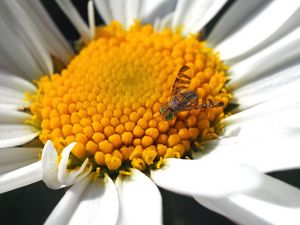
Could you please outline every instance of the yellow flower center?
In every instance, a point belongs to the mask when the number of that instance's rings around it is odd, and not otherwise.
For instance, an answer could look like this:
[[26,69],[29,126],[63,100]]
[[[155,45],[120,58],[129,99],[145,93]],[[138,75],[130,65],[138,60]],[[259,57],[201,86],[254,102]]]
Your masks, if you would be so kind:
[[177,112],[173,120],[167,120],[159,114],[161,107],[169,104],[174,83],[180,69],[184,64],[191,69],[185,73],[191,78],[187,88],[196,93],[200,104],[209,99],[213,102],[222,102],[227,105],[229,97],[224,85],[227,80],[226,73],[227,67],[222,63],[217,55],[195,36],[185,37],[168,29],[156,33],[151,25],[142,26],[138,22],[128,30],[124,30],[119,23],[114,22],[110,25],[98,28],[96,38],[87,46],[73,60],[61,73],[42,77],[37,82],[38,90],[30,107],[31,112],[40,122],[41,133],[39,137],[44,144],[48,139],[53,142],[59,153],[70,143],[78,142],[72,151],[73,155],[80,160],[89,157],[96,170],[125,171],[129,167],[133,167],[143,171],[152,166],[159,167],[164,158],[175,157],[180,158],[190,154],[190,149],[206,140],[217,137],[216,124],[224,116],[223,107],[182,111]]

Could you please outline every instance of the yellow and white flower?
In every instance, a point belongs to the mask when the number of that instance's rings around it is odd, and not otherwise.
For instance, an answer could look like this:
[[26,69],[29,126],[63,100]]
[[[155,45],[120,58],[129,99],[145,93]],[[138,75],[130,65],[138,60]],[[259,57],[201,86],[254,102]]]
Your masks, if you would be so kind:
[[[300,218],[300,192],[297,188],[263,173],[296,168],[300,166],[299,135],[300,64],[300,30],[298,24],[300,13],[300,3],[296,1],[236,1],[225,13],[205,42],[198,41],[196,34],[219,12],[227,0],[162,0],[156,1],[94,0],[94,4],[107,25],[95,28],[93,2],[88,2],[89,26],[85,23],[69,0],[56,1],[76,28],[86,46],[76,56],[39,1],[17,1],[5,0],[0,3],[0,69],[0,193],[6,192],[42,180],[52,189],[71,186],[44,224],[141,224],[162,224],[162,204],[158,186],[174,192],[191,196],[202,205],[240,224],[297,224]],[[223,102],[226,106],[232,103],[238,105],[228,116],[220,108],[179,112],[175,120],[165,121],[159,115],[160,107],[167,103],[178,69],[185,64],[191,68],[191,88],[200,98]],[[58,63],[69,64],[65,69],[58,73],[53,69]],[[191,147],[205,149],[205,154],[191,151]],[[216,139],[221,124],[225,125],[223,134]]]

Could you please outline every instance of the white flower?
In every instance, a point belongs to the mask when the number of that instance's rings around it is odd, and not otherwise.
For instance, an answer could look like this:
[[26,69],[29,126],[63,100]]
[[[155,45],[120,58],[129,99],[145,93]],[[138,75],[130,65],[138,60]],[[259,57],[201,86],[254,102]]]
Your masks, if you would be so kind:
[[[92,167],[86,159],[80,167],[73,170],[67,169],[67,162],[74,144],[70,144],[63,150],[60,158],[51,142],[47,142],[43,149],[28,147],[13,147],[23,145],[38,136],[39,132],[23,122],[31,116],[19,109],[29,105],[23,101],[24,92],[36,92],[36,87],[26,80],[32,80],[43,74],[50,74],[54,71],[51,55],[66,63],[74,53],[38,1],[4,1],[0,3],[0,28],[1,32],[0,47],[1,53],[0,66],[2,70],[0,76],[0,193],[11,190],[42,180],[50,187],[54,189],[72,185],[47,220],[45,224],[162,224],[162,208],[160,194],[156,185],[175,192],[191,196],[202,205],[240,224],[297,224],[300,219],[300,190],[263,173],[300,167],[299,136],[300,67],[299,63],[300,47],[300,31],[298,26],[300,2],[279,0],[270,2],[256,1],[236,1],[221,19],[207,39],[208,44],[221,53],[219,57],[230,65],[230,80],[228,84],[233,94],[233,102],[239,105],[230,117],[224,118],[225,128],[224,134],[220,139],[206,143],[209,153],[195,160],[169,159],[165,161],[165,166],[158,170],[151,171],[150,177],[135,169],[131,169],[131,177],[119,174],[114,182],[107,174],[103,179],[96,179],[96,172],[91,173]],[[226,4],[225,0],[157,1],[94,0],[95,4],[102,17],[107,24],[115,19],[128,29],[136,19],[153,24],[156,30],[160,31],[167,27],[175,29],[184,24],[182,34],[187,35],[200,31],[217,13]],[[83,42],[89,42],[95,34],[92,2],[88,5],[90,29],[83,21],[69,0],[56,0],[59,5],[80,33]],[[42,161],[38,158],[42,151]]]

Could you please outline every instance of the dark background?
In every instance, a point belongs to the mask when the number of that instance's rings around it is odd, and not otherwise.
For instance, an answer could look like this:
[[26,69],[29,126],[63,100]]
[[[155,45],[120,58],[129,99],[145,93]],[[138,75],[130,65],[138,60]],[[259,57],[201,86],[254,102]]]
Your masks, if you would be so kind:
[[[42,182],[38,182],[38,183],[0,195],[0,225],[37,225],[42,224],[46,219],[65,192],[63,189],[55,191],[47,188]],[[178,195],[160,188],[163,199],[163,207],[164,225],[196,225],[200,224],[213,225],[232,225],[233,223],[225,218],[199,205],[196,201],[189,197]],[[62,31],[68,40],[73,41],[79,37],[76,31],[53,0],[42,0],[43,3],[49,11],[55,22]],[[290,171],[271,173],[270,175],[300,188],[300,170],[290,170]],[[74,0],[73,2],[82,16],[86,19],[87,17],[87,9],[86,4],[87,0]],[[215,22],[219,19],[224,11],[231,5],[233,1],[229,1],[224,8],[210,24],[206,28],[206,35],[210,31]],[[97,14],[97,24],[101,24],[102,22],[101,18]],[[101,215],[97,215],[101,222]]]

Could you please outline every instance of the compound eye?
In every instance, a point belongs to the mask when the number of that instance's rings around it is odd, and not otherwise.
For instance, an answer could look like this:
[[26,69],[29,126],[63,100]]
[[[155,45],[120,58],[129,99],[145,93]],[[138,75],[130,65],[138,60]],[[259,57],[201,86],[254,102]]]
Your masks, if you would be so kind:
[[160,114],[163,115],[166,111],[167,107],[166,106],[162,106],[160,109]]
[[168,120],[172,120],[174,117],[174,113],[172,112],[170,112],[166,114],[165,119]]

